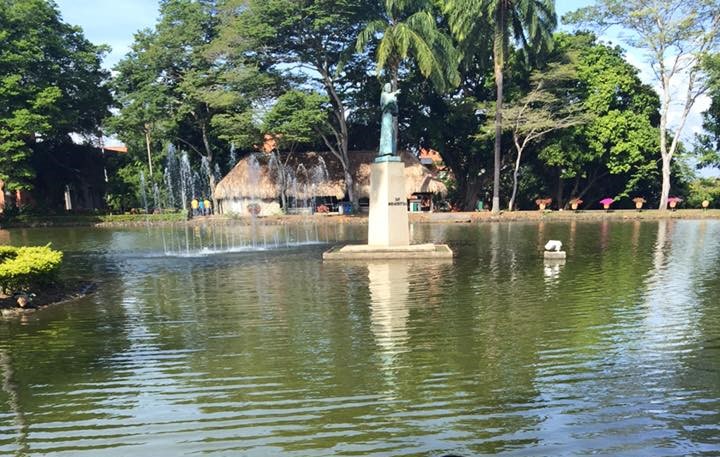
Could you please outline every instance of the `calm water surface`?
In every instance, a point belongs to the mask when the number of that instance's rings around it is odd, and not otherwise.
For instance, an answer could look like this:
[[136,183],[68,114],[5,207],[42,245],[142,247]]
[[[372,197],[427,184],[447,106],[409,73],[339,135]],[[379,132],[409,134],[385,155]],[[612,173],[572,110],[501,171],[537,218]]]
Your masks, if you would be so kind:
[[[0,242],[15,244],[52,244],[66,252],[65,276],[96,281],[98,292],[84,299],[21,319],[0,321],[0,456],[439,456],[450,452],[461,455],[616,455],[649,456],[720,455],[720,222],[714,221],[415,225],[412,230],[415,241],[447,241],[457,253],[455,261],[322,263],[320,253],[337,240],[362,240],[365,227],[256,228],[254,238],[243,228],[103,230],[75,229],[0,231]],[[550,237],[564,240],[569,260],[563,265],[544,265],[540,248]]]

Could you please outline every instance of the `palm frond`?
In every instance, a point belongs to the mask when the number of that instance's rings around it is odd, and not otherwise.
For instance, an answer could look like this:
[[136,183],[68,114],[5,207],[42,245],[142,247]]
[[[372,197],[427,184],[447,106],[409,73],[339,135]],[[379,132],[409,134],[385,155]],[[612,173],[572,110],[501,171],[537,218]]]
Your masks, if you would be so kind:
[[388,25],[387,23],[381,20],[374,20],[367,24],[367,26],[361,31],[356,39],[355,46],[356,52],[360,53],[364,51],[367,46],[376,38],[376,35],[382,33]]

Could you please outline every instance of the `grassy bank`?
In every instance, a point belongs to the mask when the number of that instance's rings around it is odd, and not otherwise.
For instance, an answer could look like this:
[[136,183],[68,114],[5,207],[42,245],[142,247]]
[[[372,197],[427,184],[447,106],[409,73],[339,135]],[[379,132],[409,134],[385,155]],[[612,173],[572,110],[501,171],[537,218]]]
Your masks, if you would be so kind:
[[0,224],[4,228],[24,227],[75,226],[115,225],[126,226],[140,225],[148,223],[164,223],[183,222],[187,220],[185,213],[175,212],[173,213],[147,214],[80,214],[40,215],[34,214],[32,215],[22,214],[3,219]]

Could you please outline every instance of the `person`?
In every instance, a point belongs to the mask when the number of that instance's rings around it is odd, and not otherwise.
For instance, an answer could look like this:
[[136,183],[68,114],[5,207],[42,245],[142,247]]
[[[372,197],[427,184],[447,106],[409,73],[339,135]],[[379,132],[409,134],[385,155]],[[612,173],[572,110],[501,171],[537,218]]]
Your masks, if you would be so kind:
[[196,197],[192,197],[194,198],[191,201],[191,205],[192,213],[193,217],[198,216],[199,203],[197,198]]
[[205,208],[204,199],[201,198],[199,201],[199,211],[200,215],[204,216],[205,214]]
[[206,198],[205,198],[203,204],[204,202],[205,212],[207,216],[212,215],[212,205],[210,201]]

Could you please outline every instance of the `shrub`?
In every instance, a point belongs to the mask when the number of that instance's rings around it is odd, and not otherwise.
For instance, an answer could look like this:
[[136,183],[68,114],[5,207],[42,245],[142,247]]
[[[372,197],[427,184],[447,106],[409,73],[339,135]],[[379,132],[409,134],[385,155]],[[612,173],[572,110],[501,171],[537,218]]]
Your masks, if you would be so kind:
[[718,202],[720,202],[720,179],[712,178],[700,178],[690,183],[690,190],[687,202],[687,207],[700,207],[703,200],[708,200],[713,207],[717,207]]
[[52,249],[48,246],[26,247],[0,246],[0,287],[3,293],[8,293],[32,289],[32,288],[49,284],[55,279],[55,275],[62,261],[63,253]]
[[539,198],[535,200],[536,205],[541,208],[550,206],[552,202],[552,198]]

